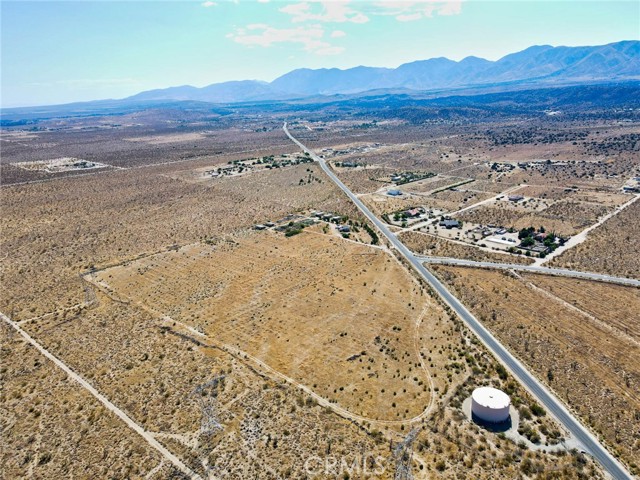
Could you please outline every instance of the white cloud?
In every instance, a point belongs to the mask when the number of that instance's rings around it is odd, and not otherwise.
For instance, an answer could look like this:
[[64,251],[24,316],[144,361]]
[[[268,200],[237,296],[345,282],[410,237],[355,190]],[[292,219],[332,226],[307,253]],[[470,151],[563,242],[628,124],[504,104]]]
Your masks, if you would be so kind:
[[331,38],[339,38],[347,36],[345,35],[347,34],[343,31],[339,30],[334,30],[330,35]]
[[334,55],[344,52],[344,47],[334,46],[323,40],[325,32],[321,25],[302,26],[291,28],[278,29],[264,24],[252,24],[242,28],[237,28],[235,32],[227,35],[227,37],[240,44],[252,46],[270,47],[282,43],[287,43],[300,44],[305,51],[319,55]]
[[421,19],[422,17],[423,16],[421,12],[415,12],[417,13],[407,14],[401,14],[396,16],[396,20],[403,22],[413,21]]
[[392,15],[399,21],[405,22],[419,20],[423,18],[429,18],[435,15],[455,15],[461,13],[463,0],[426,0],[408,1],[400,0],[396,1],[392,0],[386,0],[386,1],[373,4],[377,9],[375,14],[380,15]]
[[327,46],[325,47],[321,47],[315,50],[313,53],[323,56],[331,56],[340,54],[344,52],[345,48],[344,47],[334,46],[327,44]]
[[370,20],[365,14],[350,7],[348,1],[332,0],[334,1],[309,1],[288,5],[279,9],[280,12],[290,15],[292,23],[299,23],[307,21],[313,21],[343,23],[347,22],[356,23],[365,23]]
[[206,8],[217,6],[217,3],[209,0],[206,1],[201,4],[201,5]]
[[451,1],[440,7],[438,13],[441,15],[456,15],[461,13],[462,9],[462,1]]

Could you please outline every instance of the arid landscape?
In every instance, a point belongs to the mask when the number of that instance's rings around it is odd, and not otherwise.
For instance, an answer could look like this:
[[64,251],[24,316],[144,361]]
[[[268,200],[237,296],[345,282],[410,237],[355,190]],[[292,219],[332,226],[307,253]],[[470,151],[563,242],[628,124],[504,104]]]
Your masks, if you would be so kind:
[[[417,478],[605,479],[605,470],[476,335],[464,320],[413,267],[381,230],[330,177],[318,160],[288,139],[281,126],[314,151],[395,237],[416,255],[466,261],[561,268],[611,275],[613,283],[547,275],[443,265],[429,267],[475,316],[583,422],[632,473],[638,475],[639,370],[638,287],[618,285],[615,278],[638,279],[636,233],[639,201],[623,187],[640,172],[637,143],[630,138],[640,132],[638,110],[622,109],[617,114],[565,100],[563,116],[548,116],[542,108],[547,94],[517,93],[518,112],[469,100],[468,106],[451,105],[447,121],[433,104],[399,105],[394,115],[354,100],[343,103],[351,118],[337,118],[334,105],[248,105],[202,109],[146,108],[140,111],[39,119],[2,129],[2,249],[0,310],[2,314],[1,477],[13,478],[394,478],[403,461]],[[474,423],[463,407],[477,386],[493,386],[509,393],[514,422],[507,432]],[[637,100],[621,91],[621,106],[636,106]],[[87,383],[80,384],[61,364]]]

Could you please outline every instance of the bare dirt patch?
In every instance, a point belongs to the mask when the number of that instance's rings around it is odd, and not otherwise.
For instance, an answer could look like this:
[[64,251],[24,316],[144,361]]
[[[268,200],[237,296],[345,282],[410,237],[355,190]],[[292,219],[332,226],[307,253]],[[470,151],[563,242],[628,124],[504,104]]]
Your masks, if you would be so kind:
[[123,139],[132,142],[144,142],[153,145],[160,145],[185,142],[197,142],[201,140],[206,133],[204,132],[190,132],[186,133],[169,134],[153,136],[131,137]]
[[16,167],[29,171],[49,173],[60,173],[76,171],[92,171],[98,169],[109,167],[109,165],[104,164],[71,157],[64,157],[55,159],[39,161],[23,162],[12,164]]

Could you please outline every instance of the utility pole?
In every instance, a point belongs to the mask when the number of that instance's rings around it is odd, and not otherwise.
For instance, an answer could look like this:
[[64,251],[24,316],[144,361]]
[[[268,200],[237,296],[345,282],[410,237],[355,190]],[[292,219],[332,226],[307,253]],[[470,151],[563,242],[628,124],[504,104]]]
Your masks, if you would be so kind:
[[413,480],[413,476],[411,471],[412,467],[413,447],[413,443],[419,432],[419,428],[413,428],[401,443],[399,443],[394,449],[394,454],[396,465],[394,480]]
[[223,428],[218,419],[216,404],[217,391],[218,387],[225,377],[224,375],[215,377],[215,378],[199,386],[194,390],[193,394],[201,411],[201,416],[200,435],[209,437]]

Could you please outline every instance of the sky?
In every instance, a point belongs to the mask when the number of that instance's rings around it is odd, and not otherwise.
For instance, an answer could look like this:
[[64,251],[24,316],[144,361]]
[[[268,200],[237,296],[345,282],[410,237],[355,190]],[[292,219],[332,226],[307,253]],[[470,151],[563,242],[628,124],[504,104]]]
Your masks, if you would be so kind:
[[64,2],[52,0],[0,0],[0,103],[2,107],[44,105],[124,97],[146,90],[187,84],[199,87],[224,81],[250,79],[270,81],[295,68],[352,67],[360,65],[394,67],[407,62],[435,57],[446,57],[456,61],[472,55],[494,60],[533,45],[597,45],[640,38],[640,1],[522,0],[485,1],[481,0],[364,1],[360,0],[306,1],[251,0],[139,1],[80,0]]

